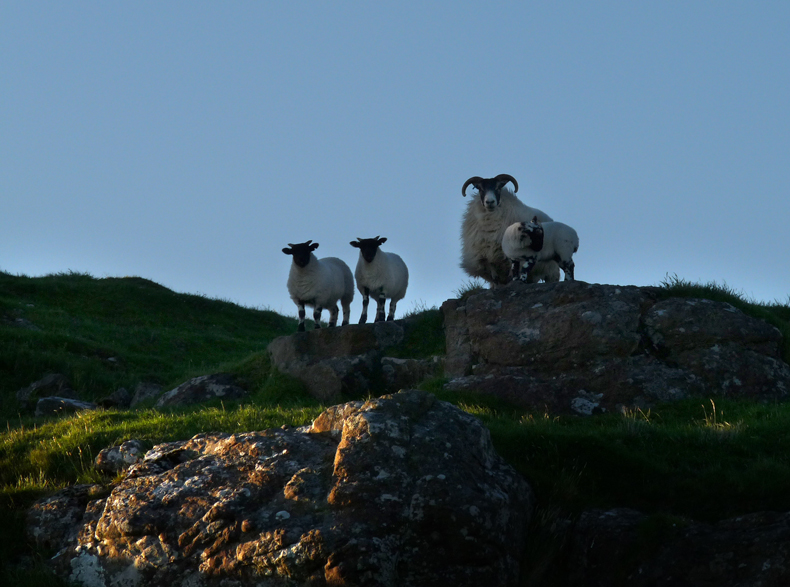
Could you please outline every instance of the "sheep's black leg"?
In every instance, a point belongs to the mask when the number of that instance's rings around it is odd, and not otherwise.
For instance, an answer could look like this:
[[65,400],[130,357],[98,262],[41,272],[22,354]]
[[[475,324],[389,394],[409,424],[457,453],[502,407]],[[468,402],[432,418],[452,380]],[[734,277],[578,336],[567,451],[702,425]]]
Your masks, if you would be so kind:
[[331,307],[330,308],[330,316],[329,327],[335,327],[337,323],[338,316],[339,310],[337,304],[336,304]]
[[383,293],[384,292],[380,292],[377,299],[377,312],[375,322],[385,321],[385,309],[386,299]]
[[511,281],[515,281],[519,280],[520,268],[520,263],[517,259],[512,261],[511,274]]
[[391,300],[390,304],[389,313],[387,317],[387,321],[393,321],[396,309],[397,302],[395,300]]
[[315,329],[319,329],[321,328],[320,323],[321,316],[323,308],[319,306],[314,307],[313,318],[315,325]]
[[349,324],[350,316],[350,303],[344,303],[341,301],[342,306],[343,314],[342,326]]
[[535,265],[536,261],[536,257],[529,257],[531,258],[524,257],[524,263],[521,269],[521,273],[520,277],[521,281],[526,282],[529,277],[529,273]]
[[303,303],[298,303],[298,312],[299,322],[297,332],[301,332],[305,331],[305,307]]
[[363,295],[362,304],[363,305],[362,314],[359,321],[359,324],[364,324],[367,320],[367,316],[369,301],[369,290],[366,286],[363,291]]
[[564,280],[569,281],[574,281],[574,272],[575,264],[571,258],[568,262],[562,262],[561,267],[563,270],[565,275]]

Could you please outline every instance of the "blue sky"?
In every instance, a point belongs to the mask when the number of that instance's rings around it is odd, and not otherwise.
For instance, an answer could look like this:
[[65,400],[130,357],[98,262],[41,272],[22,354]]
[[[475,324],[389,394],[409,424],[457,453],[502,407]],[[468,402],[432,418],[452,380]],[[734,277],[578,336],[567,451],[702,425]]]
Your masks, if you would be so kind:
[[[0,6],[0,270],[34,276],[73,269],[99,277],[139,275],[181,292],[198,293],[295,315],[285,287],[291,259],[280,252],[288,242],[319,241],[318,256],[339,256],[354,269],[358,252],[347,244],[357,237],[387,236],[386,250],[399,253],[410,267],[410,288],[397,314],[422,305],[439,305],[469,280],[459,267],[463,183],[470,176],[509,173],[518,179],[522,200],[577,228],[581,244],[575,259],[577,279],[594,283],[656,285],[670,273],[692,281],[718,281],[761,301],[788,301],[790,286],[790,2],[430,2],[426,3],[298,2],[46,2],[6,0]],[[362,309],[359,294],[351,307],[354,322]]]

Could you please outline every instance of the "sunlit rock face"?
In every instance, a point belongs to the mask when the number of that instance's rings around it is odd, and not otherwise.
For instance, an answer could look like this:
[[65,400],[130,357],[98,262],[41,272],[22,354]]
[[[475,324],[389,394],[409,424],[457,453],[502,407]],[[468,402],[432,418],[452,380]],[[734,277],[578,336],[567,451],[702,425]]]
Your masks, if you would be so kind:
[[[518,564],[533,503],[532,493],[526,482],[494,452],[487,429],[471,416],[425,392],[412,390],[364,402],[354,402],[329,408],[305,429],[284,428],[239,434],[201,434],[189,440],[155,446],[108,495],[92,498],[90,487],[42,500],[30,511],[29,536],[38,543],[59,552],[53,562],[65,578],[84,586],[170,587],[272,585],[363,585],[368,586],[477,585],[517,585]],[[46,523],[61,518],[56,537],[47,535]]]
[[442,305],[446,335],[446,374],[449,378],[448,390],[472,390],[492,394],[518,405],[533,409],[586,414],[629,407],[648,407],[656,403],[694,396],[715,397],[740,397],[763,400],[785,400],[790,393],[790,367],[781,360],[781,333],[765,322],[748,316],[727,303],[685,298],[663,298],[659,288],[589,284],[577,281],[545,284],[516,283],[475,294],[464,300],[449,300]]

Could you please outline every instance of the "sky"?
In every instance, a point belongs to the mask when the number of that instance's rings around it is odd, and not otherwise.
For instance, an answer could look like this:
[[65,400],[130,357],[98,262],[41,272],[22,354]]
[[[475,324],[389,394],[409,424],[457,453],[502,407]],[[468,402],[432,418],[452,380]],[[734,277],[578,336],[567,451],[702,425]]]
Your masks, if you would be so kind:
[[[507,173],[519,180],[519,198],[577,229],[576,279],[592,283],[655,285],[673,275],[689,281],[722,283],[756,301],[790,302],[790,1],[547,2],[250,2],[52,2],[4,0],[0,12],[0,270],[32,276],[75,270],[99,277],[143,276],[172,289],[296,315],[286,287],[291,261],[280,249],[310,239],[321,244],[316,255],[340,257],[354,270],[359,253],[348,244],[357,237],[387,236],[383,250],[398,253],[409,267],[411,283],[397,314],[440,305],[470,281],[460,267],[460,220],[469,200],[459,193],[466,178]],[[352,304],[352,323],[362,311],[359,293]]]

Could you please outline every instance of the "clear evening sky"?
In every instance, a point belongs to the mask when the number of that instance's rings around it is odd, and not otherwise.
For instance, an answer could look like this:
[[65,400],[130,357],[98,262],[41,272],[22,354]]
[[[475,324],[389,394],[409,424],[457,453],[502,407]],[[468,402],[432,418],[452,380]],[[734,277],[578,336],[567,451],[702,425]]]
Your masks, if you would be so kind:
[[[469,280],[459,267],[463,182],[472,175],[512,174],[520,182],[519,198],[578,229],[581,245],[576,257],[576,279],[596,283],[651,285],[673,273],[686,280],[724,283],[756,300],[788,302],[790,290],[790,2],[300,2],[50,2],[5,0],[0,5],[0,270],[32,276],[71,270],[99,276],[142,276],[173,289],[296,314],[285,287],[291,260],[280,251],[288,242],[319,241],[318,256],[339,256],[354,269],[358,252],[347,244],[357,237],[387,236],[385,250],[399,253],[410,267],[410,287],[397,315],[420,305],[439,305]],[[358,293],[352,306],[352,322],[358,319],[362,303]]]

